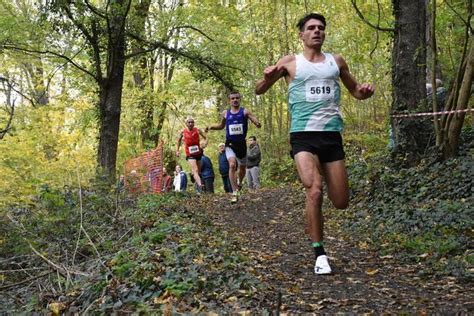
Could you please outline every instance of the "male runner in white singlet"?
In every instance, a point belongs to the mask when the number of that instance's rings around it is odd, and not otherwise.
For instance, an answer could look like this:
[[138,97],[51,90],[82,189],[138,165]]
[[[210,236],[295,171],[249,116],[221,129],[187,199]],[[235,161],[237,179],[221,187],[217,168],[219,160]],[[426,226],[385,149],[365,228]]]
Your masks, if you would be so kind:
[[340,92],[339,78],[353,96],[360,100],[368,98],[374,94],[374,87],[369,84],[359,84],[350,72],[347,64],[341,56],[322,52],[322,48],[325,38],[326,21],[323,15],[312,13],[302,18],[297,25],[299,29],[299,36],[303,44],[303,53],[299,55],[289,55],[282,58],[275,65],[268,67],[264,70],[264,77],[256,83],[256,94],[264,94],[279,78],[284,77],[288,85],[289,105],[291,116],[290,141],[299,176],[306,190],[306,204],[305,209],[307,220],[307,228],[314,250],[316,259],[314,270],[316,274],[328,274],[332,273],[323,245],[323,218],[322,214],[323,184],[323,177],[326,182],[328,189],[328,196],[336,208],[343,209],[348,206],[349,196],[348,180],[344,160],[345,155],[343,149],[341,133],[343,129],[343,122],[340,110]]

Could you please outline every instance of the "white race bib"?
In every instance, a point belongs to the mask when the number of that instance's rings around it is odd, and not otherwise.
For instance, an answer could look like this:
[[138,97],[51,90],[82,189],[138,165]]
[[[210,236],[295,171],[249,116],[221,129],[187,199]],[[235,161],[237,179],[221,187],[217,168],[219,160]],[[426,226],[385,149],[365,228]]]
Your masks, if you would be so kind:
[[192,145],[194,146],[189,146],[189,152],[190,154],[194,154],[200,152],[199,146],[197,145]]
[[334,80],[328,79],[317,79],[313,80],[308,80],[305,85],[305,93],[307,102],[313,102],[323,100],[328,100],[334,98],[335,87]]
[[230,125],[229,126],[229,135],[243,135],[243,124],[232,124]]

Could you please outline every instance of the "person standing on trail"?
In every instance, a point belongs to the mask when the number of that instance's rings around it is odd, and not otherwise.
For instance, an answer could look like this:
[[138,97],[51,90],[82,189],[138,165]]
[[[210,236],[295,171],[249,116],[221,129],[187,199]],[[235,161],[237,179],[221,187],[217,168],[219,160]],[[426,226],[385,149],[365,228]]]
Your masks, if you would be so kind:
[[248,141],[249,145],[247,149],[247,157],[246,176],[248,184],[249,190],[258,190],[260,187],[260,169],[259,165],[261,160],[261,152],[255,136],[250,136]]
[[229,177],[232,188],[232,196],[231,203],[236,203],[239,195],[242,182],[245,176],[246,166],[246,157],[247,151],[246,138],[248,127],[248,119],[258,128],[262,127],[260,123],[250,110],[244,108],[240,106],[241,96],[238,91],[233,91],[228,96],[231,108],[222,112],[220,124],[206,127],[206,132],[210,130],[221,130],[226,128],[226,134],[225,151],[229,164]]
[[182,192],[186,191],[187,183],[187,176],[185,172],[184,172],[179,164],[177,164],[175,168],[174,178],[173,183],[174,191],[178,192]]
[[306,199],[305,208],[308,232],[314,249],[316,259],[314,270],[316,274],[328,274],[332,272],[323,244],[323,217],[322,213],[323,191],[323,178],[327,185],[329,198],[334,206],[339,209],[348,207],[349,197],[348,179],[344,160],[345,156],[343,148],[341,133],[343,129],[343,122],[340,110],[340,79],[351,95],[360,100],[366,99],[373,95],[374,87],[368,83],[359,84],[351,73],[345,60],[339,55],[322,52],[322,48],[325,38],[326,21],[323,15],[310,13],[299,20],[297,24],[299,31],[299,37],[303,44],[303,53],[298,55],[288,55],[283,57],[274,65],[265,68],[262,79],[256,82],[256,95],[264,94],[275,82],[284,77],[288,85],[289,107],[291,114],[290,142],[293,155],[299,176],[305,188]]
[[221,142],[218,146],[219,150],[218,156],[218,160],[219,172],[221,175],[224,191],[227,193],[232,193],[232,189],[229,177],[229,163],[226,156],[225,151],[225,144]]
[[[194,126],[194,119],[191,117],[187,117],[185,121],[186,127],[183,131],[181,131],[177,141],[176,156],[179,157],[180,155],[180,146],[183,139],[184,139],[186,158],[191,169],[192,174],[198,187],[198,193],[203,189],[203,184],[199,175],[200,171],[200,161],[203,153],[202,149],[207,146],[208,140],[206,135],[203,130],[199,129]],[[200,140],[200,136],[204,137],[204,142],[201,148]]]
[[161,191],[164,192],[170,192],[171,190],[172,184],[172,180],[169,174],[168,173],[166,168],[163,168],[162,170],[163,174],[162,181],[163,181],[163,185]]
[[205,193],[214,193],[214,181],[215,177],[212,163],[209,157],[208,157],[203,153],[201,160],[201,177],[204,184],[204,188]]

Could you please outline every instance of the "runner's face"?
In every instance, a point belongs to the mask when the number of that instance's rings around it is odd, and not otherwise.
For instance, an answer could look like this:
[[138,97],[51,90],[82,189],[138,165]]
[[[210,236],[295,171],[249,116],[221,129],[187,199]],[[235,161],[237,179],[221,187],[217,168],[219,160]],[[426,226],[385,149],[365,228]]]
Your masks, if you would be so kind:
[[240,94],[232,94],[230,95],[229,96],[229,100],[232,107],[239,107],[240,105],[240,101],[241,99]]
[[219,145],[219,151],[222,152],[225,150],[225,146],[221,145],[220,147]]
[[187,121],[186,122],[186,126],[190,129],[192,129],[194,126],[194,120],[189,120]]
[[310,47],[322,46],[325,39],[325,27],[323,23],[319,20],[313,19],[309,19],[311,20],[307,21],[302,32],[299,32],[300,38],[303,42],[305,46]]

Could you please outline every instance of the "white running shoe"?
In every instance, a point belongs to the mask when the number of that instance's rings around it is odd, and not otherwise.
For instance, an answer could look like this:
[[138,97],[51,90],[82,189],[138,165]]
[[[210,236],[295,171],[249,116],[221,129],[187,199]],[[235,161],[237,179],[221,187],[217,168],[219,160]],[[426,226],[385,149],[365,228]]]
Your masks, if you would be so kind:
[[237,192],[234,192],[232,195],[231,201],[230,199],[231,204],[237,203],[238,199],[238,195]]
[[314,270],[316,274],[330,274],[333,272],[332,271],[328,262],[328,257],[325,255],[321,255],[317,257],[315,264]]

